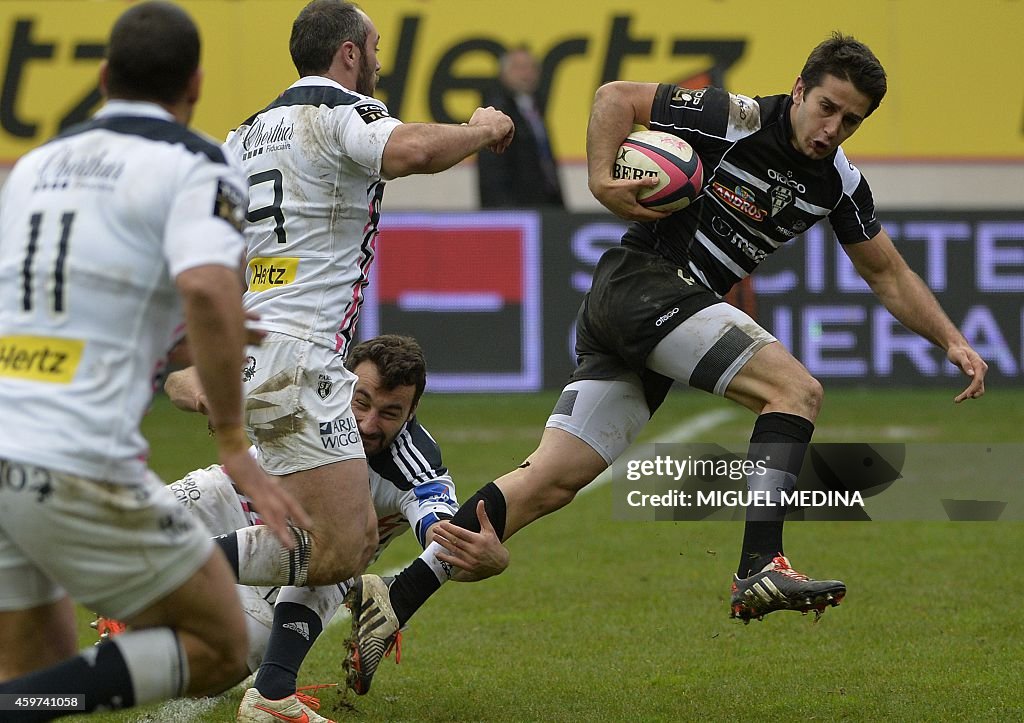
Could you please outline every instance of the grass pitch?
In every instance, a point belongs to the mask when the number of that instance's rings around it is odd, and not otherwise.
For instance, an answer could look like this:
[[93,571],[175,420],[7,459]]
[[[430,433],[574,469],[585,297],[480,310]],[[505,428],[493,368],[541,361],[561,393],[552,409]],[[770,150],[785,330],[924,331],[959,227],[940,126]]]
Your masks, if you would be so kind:
[[[507,573],[481,584],[446,584],[411,622],[405,634],[401,665],[384,660],[368,697],[343,696],[333,690],[322,691],[323,714],[340,721],[489,721],[876,720],[1021,720],[1024,716],[1021,651],[1024,635],[1014,577],[1024,536],[1022,523],[865,522],[788,524],[785,548],[798,569],[819,577],[840,577],[850,586],[846,601],[819,620],[781,611],[748,626],[728,619],[728,592],[743,529],[739,522],[615,522],[612,517],[612,487],[607,484],[581,496],[568,507],[520,532],[509,543],[513,561]],[[815,441],[878,441],[1019,443],[1024,441],[1024,390],[992,390],[984,399],[953,406],[954,386],[947,391],[831,391],[819,421]],[[515,466],[534,448],[555,394],[497,396],[426,395],[419,417],[440,443],[463,499],[488,480]],[[155,468],[167,481],[214,459],[202,420],[176,412],[160,399],[146,422]],[[99,721],[233,721],[241,688],[219,698],[94,717]],[[327,629],[303,667],[299,685],[340,681],[348,619]],[[733,405],[696,393],[676,390],[645,432],[646,441],[671,433],[683,421]],[[738,409],[695,439],[743,447],[754,418]],[[375,570],[399,568],[419,552],[410,534],[393,544]],[[95,639],[82,613],[82,644]]]

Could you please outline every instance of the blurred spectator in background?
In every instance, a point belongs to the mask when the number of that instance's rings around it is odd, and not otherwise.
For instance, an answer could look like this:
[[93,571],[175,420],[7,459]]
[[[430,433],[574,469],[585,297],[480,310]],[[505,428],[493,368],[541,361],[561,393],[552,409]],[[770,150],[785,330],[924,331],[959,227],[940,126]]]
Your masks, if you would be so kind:
[[541,207],[564,208],[564,204],[551,143],[543,118],[544,109],[536,95],[540,74],[539,63],[528,48],[521,46],[507,51],[500,61],[500,75],[494,91],[484,99],[484,106],[492,105],[511,117],[517,130],[516,136],[504,154],[481,154],[478,158],[480,201],[482,208],[523,207]]

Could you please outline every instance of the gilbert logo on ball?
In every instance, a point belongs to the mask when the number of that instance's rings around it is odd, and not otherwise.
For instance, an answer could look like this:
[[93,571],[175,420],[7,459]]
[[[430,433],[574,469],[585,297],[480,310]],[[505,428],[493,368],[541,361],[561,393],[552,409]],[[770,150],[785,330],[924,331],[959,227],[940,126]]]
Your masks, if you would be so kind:
[[689,205],[700,192],[703,184],[703,168],[699,157],[690,145],[682,139],[670,134],[658,131],[638,131],[630,134],[620,147],[614,166],[613,175],[614,179],[636,179],[651,177],[658,179],[658,185],[643,189],[636,198],[641,205],[659,211],[672,212],[680,210]]

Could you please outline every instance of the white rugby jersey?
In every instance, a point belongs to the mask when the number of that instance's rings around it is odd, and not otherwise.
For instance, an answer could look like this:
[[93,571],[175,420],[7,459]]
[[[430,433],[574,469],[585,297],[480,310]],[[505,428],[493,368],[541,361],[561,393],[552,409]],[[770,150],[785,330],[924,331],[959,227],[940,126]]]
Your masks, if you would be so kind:
[[259,314],[261,327],[331,347],[344,355],[352,338],[374,254],[384,182],[381,177],[382,154],[392,131],[401,122],[390,117],[381,101],[351,91],[325,77],[313,76],[298,80],[265,109],[255,114],[229,135],[224,147],[242,162],[249,185],[245,307]]
[[188,130],[156,104],[111,100],[92,120],[75,126],[22,158],[11,171],[0,198],[0,345],[0,404],[4,430],[0,438],[0,457],[110,482],[138,482],[145,472],[147,445],[138,428],[169,350],[183,332],[182,310],[173,279],[184,270],[211,263],[238,269],[244,244],[240,233],[245,189],[241,172],[228,164],[220,146]]

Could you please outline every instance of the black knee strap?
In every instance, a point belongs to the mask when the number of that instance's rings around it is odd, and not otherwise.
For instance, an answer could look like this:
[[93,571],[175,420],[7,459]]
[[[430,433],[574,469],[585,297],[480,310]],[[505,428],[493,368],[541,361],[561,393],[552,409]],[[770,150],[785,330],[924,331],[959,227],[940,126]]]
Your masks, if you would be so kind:
[[485,503],[485,511],[499,539],[503,540],[506,522],[506,501],[501,491],[492,481],[479,490],[468,500],[463,504],[452,519],[453,524],[475,532],[480,532],[480,526],[476,512],[477,502],[482,499]]

